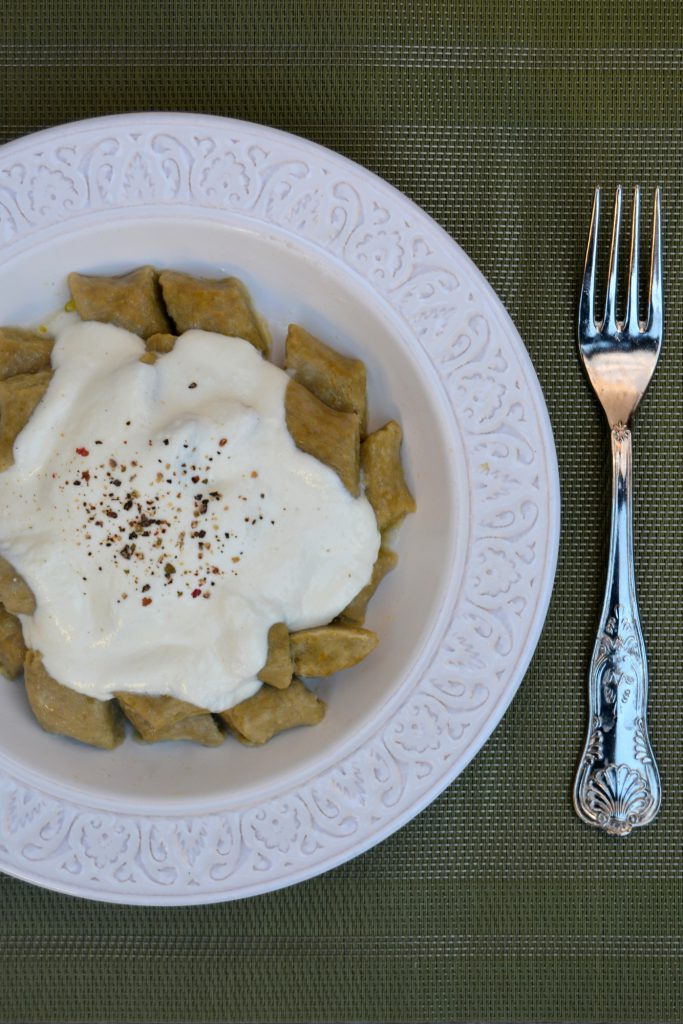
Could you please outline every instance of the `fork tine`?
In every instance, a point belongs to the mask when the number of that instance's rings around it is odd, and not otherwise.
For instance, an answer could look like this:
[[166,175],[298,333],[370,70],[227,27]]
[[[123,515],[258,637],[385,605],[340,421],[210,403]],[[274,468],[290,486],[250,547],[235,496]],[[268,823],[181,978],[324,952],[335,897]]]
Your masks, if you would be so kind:
[[649,297],[647,325],[646,329],[648,333],[661,340],[663,327],[664,306],[663,302],[662,269],[661,220],[661,191],[658,185],[655,192],[653,224]]
[[636,185],[634,189],[632,211],[632,223],[629,266],[629,279],[625,320],[625,325],[629,334],[633,336],[640,330],[639,311],[639,226],[640,204],[640,188]]
[[597,256],[598,229],[600,206],[600,189],[598,185],[595,190],[585,260],[584,270],[579,305],[579,338],[585,338],[594,337],[597,333],[595,323],[595,287]]
[[616,301],[618,266],[618,252],[623,192],[621,184],[616,189],[609,263],[608,282],[605,303],[603,320],[601,330],[611,335],[615,334],[617,330],[616,315]]

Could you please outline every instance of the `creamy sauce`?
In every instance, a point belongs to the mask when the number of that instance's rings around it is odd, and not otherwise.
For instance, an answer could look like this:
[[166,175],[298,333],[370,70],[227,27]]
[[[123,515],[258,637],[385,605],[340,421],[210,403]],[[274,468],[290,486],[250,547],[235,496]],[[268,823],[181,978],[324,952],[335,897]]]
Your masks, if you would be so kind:
[[63,317],[55,323],[54,376],[43,399],[14,445],[15,465],[0,475],[0,550],[29,584],[37,600],[36,613],[21,618],[27,644],[41,652],[47,669],[58,682],[102,700],[117,690],[178,697],[217,712],[251,696],[261,685],[256,676],[266,659],[268,628],[279,621],[296,630],[330,622],[369,580],[380,542],[374,515],[366,497],[353,498],[332,470],[296,448],[286,427],[284,405],[287,376],[243,340],[192,330],[179,338],[173,351],[151,365],[139,362],[145,346],[139,338],[117,327]]

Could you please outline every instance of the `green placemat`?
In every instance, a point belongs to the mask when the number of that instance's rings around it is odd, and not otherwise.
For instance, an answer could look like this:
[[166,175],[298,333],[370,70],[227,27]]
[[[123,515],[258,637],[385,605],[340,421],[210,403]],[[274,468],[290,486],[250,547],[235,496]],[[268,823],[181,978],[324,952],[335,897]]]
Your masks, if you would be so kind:
[[[0,1020],[5,1021],[679,1021],[683,1019],[683,855],[681,700],[682,531],[680,514],[682,198],[679,171],[682,156],[683,8],[677,3],[543,0],[339,2],[241,3],[202,0],[175,6],[135,0],[105,6],[81,0],[29,0],[3,9],[0,37],[0,142],[60,122],[106,113],[147,109],[196,110],[259,121],[304,135],[363,163],[403,190],[440,222],[476,261],[511,312],[535,363],[554,424],[563,489],[563,531],[556,588],[541,645],[517,698],[494,737],[460,779],[408,827],[353,863],[296,888],[235,904],[172,910],[112,907],[70,899],[0,876]],[[608,510],[609,445],[598,409],[580,374],[574,344],[575,302],[593,185],[663,185],[668,336],[664,356],[636,426],[636,539],[641,603],[652,677],[651,723],[664,783],[663,812],[655,825],[621,843],[581,826],[572,814],[569,787],[584,734],[585,680],[599,604]]]

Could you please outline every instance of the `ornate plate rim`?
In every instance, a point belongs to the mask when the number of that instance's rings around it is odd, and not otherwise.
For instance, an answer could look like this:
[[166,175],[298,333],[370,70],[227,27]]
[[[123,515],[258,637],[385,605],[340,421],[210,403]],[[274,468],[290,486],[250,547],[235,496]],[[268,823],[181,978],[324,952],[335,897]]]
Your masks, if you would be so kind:
[[[258,124],[207,115],[151,112],[108,116],[57,126],[0,146],[0,244],[12,250],[25,239],[72,216],[170,204],[190,210],[194,204],[190,177],[197,167],[177,169],[177,192],[169,198],[163,158],[173,165],[173,157],[163,153],[147,196],[103,191],[77,167],[78,140],[94,132],[90,153],[105,140],[152,136],[189,144],[189,134],[205,130],[210,145],[257,146],[267,143],[278,151],[307,156],[314,171],[324,167],[330,194],[336,172],[350,181],[368,205],[381,198],[388,219],[381,229],[396,232],[400,242],[428,238],[432,252],[445,261],[440,282],[434,260],[427,299],[415,298],[409,277],[390,293],[379,281],[367,282],[410,328],[411,336],[439,372],[481,413],[477,403],[491,404],[494,376],[483,380],[483,395],[471,396],[466,369],[483,365],[491,337],[477,337],[476,309],[459,335],[442,338],[449,326],[421,328],[425,302],[437,307],[454,266],[483,311],[494,321],[502,340],[497,355],[513,364],[524,387],[520,401],[532,422],[530,439],[517,434],[518,443],[529,445],[525,457],[540,460],[539,504],[544,501],[544,530],[528,544],[545,544],[533,586],[526,586],[533,599],[513,665],[495,694],[476,680],[486,671],[461,669],[465,684],[449,679],[443,690],[418,691],[429,671],[382,725],[383,739],[402,714],[401,730],[413,714],[413,726],[422,712],[446,723],[485,692],[479,710],[493,697],[476,730],[444,767],[424,748],[400,765],[411,780],[387,807],[386,796],[395,785],[389,748],[372,750],[378,731],[366,736],[358,748],[324,773],[241,813],[231,810],[176,815],[124,814],[40,791],[34,779],[17,777],[0,766],[0,869],[19,878],[60,892],[110,902],[150,905],[176,905],[218,902],[271,891],[318,875],[369,849],[411,820],[463,771],[495,730],[520,685],[538,643],[552,593],[559,546],[560,506],[559,477],[551,425],[541,389],[526,349],[510,317],[490,285],[457,243],[419,207],[384,180],[344,157],[303,138]],[[319,225],[294,231],[303,240],[341,258],[356,228],[321,237]],[[237,213],[282,227],[284,223],[263,217],[265,184],[253,202],[247,186]],[[512,431],[512,406],[497,419],[498,407],[485,411],[489,421]],[[32,180],[20,162],[41,155]],[[336,774],[334,797],[316,792]],[[218,212],[226,207],[205,192],[202,202]],[[474,441],[466,453],[469,470],[477,458]],[[210,836],[208,856],[199,836]],[[131,158],[143,150],[136,140]],[[253,872],[246,882],[245,860]],[[88,878],[79,877],[86,863]]]

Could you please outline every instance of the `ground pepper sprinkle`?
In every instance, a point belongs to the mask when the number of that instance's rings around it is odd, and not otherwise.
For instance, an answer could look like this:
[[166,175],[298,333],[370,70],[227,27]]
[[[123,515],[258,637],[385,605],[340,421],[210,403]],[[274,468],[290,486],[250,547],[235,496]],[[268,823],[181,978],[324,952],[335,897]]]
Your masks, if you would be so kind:
[[[155,580],[165,586],[172,585],[178,597],[210,597],[207,573],[211,576],[210,586],[215,587],[217,578],[227,573],[237,576],[235,565],[240,562],[239,531],[226,531],[223,526],[223,516],[230,508],[219,489],[211,489],[214,457],[228,445],[228,437],[217,438],[209,451],[201,451],[187,438],[169,438],[145,438],[147,445],[162,444],[168,451],[166,458],[156,458],[157,467],[147,466],[136,450],[122,463],[106,450],[106,442],[96,438],[92,443],[104,447],[86,470],[78,472],[72,479],[57,483],[57,487],[88,485],[92,500],[78,502],[86,514],[82,541],[100,573],[107,564],[117,566],[128,577],[126,585],[139,593],[145,608],[152,602],[150,591]],[[247,485],[259,475],[256,468],[244,471],[240,501],[244,502],[244,522],[253,527],[263,519],[259,501],[265,499],[265,490],[255,494]],[[74,450],[80,458],[91,455],[89,446],[82,445]],[[178,527],[189,520],[192,525],[190,531]],[[195,486],[189,494],[185,489],[191,480]]]

